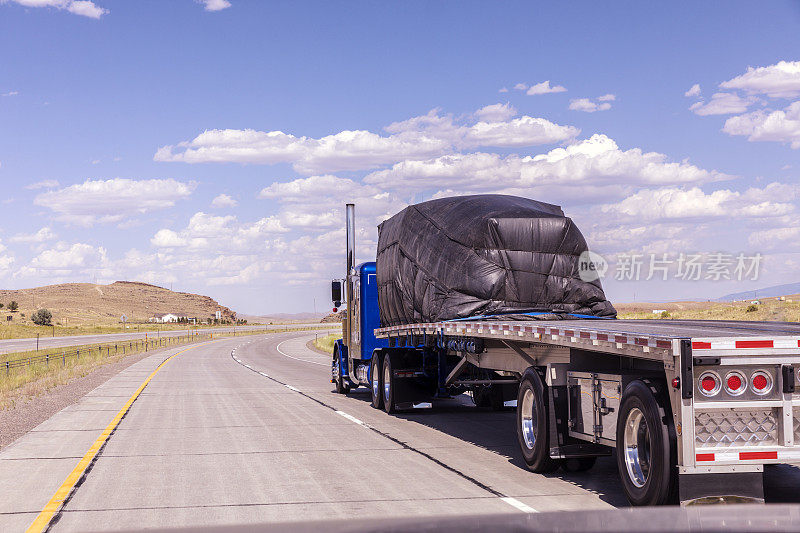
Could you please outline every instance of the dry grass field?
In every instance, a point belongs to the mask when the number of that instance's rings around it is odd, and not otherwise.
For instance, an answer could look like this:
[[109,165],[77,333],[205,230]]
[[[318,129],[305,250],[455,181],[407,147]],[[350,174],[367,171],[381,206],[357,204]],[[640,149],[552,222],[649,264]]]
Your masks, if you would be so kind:
[[[796,322],[800,321],[800,295],[787,295],[783,301],[776,297],[759,299],[757,304],[753,304],[751,300],[732,302],[719,302],[713,301],[699,302],[695,301],[660,303],[649,303],[643,302],[615,304],[618,314],[618,318],[633,319],[651,319],[655,318],[672,319],[733,320],[762,321],[783,321]],[[653,310],[662,310],[666,312],[654,314]]]

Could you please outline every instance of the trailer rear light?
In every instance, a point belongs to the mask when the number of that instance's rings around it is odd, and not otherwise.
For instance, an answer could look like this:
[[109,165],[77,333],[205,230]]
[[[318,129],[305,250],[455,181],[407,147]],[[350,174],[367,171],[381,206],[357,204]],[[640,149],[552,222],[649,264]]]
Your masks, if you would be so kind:
[[767,394],[771,391],[773,383],[772,376],[764,371],[755,371],[751,377],[751,388],[753,392],[759,395],[763,395]]
[[732,371],[727,374],[725,384],[725,389],[727,393],[733,396],[738,396],[745,392],[747,388],[746,378],[739,371]]
[[721,380],[717,374],[709,371],[710,372],[705,372],[700,376],[698,381],[699,385],[699,389],[702,394],[708,397],[714,396],[719,393],[721,386]]

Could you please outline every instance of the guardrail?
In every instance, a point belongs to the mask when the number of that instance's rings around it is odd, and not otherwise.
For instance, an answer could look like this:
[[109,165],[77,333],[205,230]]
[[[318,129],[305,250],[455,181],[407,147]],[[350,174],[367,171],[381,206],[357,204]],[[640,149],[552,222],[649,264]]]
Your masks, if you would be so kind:
[[[49,353],[41,354],[34,354],[21,358],[8,360],[0,362],[0,372],[4,370],[7,377],[13,369],[44,363],[47,367],[51,364],[65,366],[74,358],[77,364],[82,356],[89,356],[95,354],[102,357],[104,352],[107,357],[114,355],[124,355],[128,353],[166,347],[177,344],[188,343],[209,339],[213,339],[214,335],[221,336],[231,336],[231,332],[202,333],[198,332],[190,335],[171,335],[153,339],[142,339],[119,341],[112,343],[89,345],[77,348],[71,347],[47,349]],[[287,326],[283,328],[271,328],[263,330],[250,329],[237,332],[241,335],[247,335],[288,332],[303,329],[296,327]],[[312,329],[327,329],[321,325]],[[237,336],[235,329],[232,336]],[[55,349],[57,353],[50,353]]]

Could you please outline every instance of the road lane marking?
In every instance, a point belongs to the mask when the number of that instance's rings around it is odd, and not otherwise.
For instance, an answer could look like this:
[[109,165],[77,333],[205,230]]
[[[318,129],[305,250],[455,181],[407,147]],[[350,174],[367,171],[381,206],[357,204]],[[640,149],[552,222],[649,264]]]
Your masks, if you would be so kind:
[[506,503],[525,513],[537,513],[539,512],[535,509],[514,498],[510,497],[502,497],[501,500]]
[[77,464],[26,531],[26,533],[43,532],[48,528],[52,519],[59,511],[72,494],[77,484],[84,476],[87,469],[93,462],[134,402],[154,376],[172,359],[189,350],[210,344],[205,342],[204,344],[188,347],[174,354],[163,361],[157,367],[145,380],[127,401]]
[[366,423],[351,415],[345,412],[338,410],[334,411],[341,416],[359,425],[366,427],[368,427]]
[[[292,390],[324,407],[328,408],[344,418],[374,432],[406,449],[418,454],[433,462],[439,466],[459,476],[469,482],[488,492],[502,501],[520,511],[527,513],[539,513],[535,509],[514,498],[507,496],[501,492],[436,458],[428,453],[416,448],[405,442],[343,411],[337,409],[321,400],[261,371],[254,370],[248,366],[250,370],[272,381]],[[243,366],[247,366],[235,357],[233,351],[230,356]],[[296,359],[280,351],[280,342],[277,347],[279,352],[288,357]],[[312,362],[299,359],[298,360],[306,362]]]
[[294,339],[289,339],[280,343],[276,347],[277,351],[283,355],[291,359],[297,360],[303,362],[320,365],[328,366],[328,363],[324,363],[302,359],[288,355],[280,348],[283,343],[289,340],[296,340]]

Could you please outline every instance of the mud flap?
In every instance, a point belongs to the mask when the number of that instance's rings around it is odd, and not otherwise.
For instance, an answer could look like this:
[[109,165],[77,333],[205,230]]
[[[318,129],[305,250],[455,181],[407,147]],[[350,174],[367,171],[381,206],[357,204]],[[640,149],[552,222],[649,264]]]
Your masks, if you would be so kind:
[[763,472],[732,472],[724,473],[679,474],[679,494],[681,506],[711,503],[764,503]]

